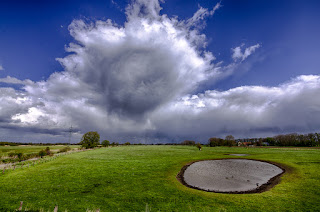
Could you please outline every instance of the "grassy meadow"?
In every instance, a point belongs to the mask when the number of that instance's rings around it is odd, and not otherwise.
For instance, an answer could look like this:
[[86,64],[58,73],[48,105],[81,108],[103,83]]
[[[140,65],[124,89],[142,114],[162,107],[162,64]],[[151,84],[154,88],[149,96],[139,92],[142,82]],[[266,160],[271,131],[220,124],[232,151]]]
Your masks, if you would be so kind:
[[[21,153],[28,154],[37,153],[47,147],[49,147],[52,152],[57,152],[61,149],[65,147],[65,145],[48,145],[50,146],[42,145],[20,145],[18,146],[0,146],[0,158],[3,157],[7,157],[9,153]],[[70,145],[71,150],[72,149],[81,147],[78,145]]]
[[[60,211],[82,211],[99,209],[103,211],[320,211],[320,149],[296,148],[255,148],[223,147],[203,147],[201,151],[191,146],[157,146],[125,146],[104,148],[60,156],[52,160],[29,167],[13,170],[9,170],[4,173],[0,172],[0,211],[14,211],[19,207],[20,201],[23,201],[23,211],[52,211],[57,204]],[[245,158],[271,161],[283,164],[291,169],[283,175],[280,183],[270,190],[262,193],[250,194],[221,194],[197,190],[186,187],[176,180],[176,176],[182,167],[188,163],[195,160],[225,158],[239,158],[241,157],[226,155],[230,153],[245,153],[251,155],[240,158]]]

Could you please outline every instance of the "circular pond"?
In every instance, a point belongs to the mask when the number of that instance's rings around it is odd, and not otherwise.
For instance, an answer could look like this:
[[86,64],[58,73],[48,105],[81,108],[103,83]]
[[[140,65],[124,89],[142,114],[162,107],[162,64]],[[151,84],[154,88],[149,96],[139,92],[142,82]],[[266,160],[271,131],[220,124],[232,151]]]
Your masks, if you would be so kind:
[[275,165],[266,162],[244,159],[223,159],[221,160],[208,160],[195,162],[188,166],[183,168],[180,174],[180,179],[186,186],[202,190],[223,193],[249,193],[260,192],[273,185],[277,179],[284,171],[284,170]]

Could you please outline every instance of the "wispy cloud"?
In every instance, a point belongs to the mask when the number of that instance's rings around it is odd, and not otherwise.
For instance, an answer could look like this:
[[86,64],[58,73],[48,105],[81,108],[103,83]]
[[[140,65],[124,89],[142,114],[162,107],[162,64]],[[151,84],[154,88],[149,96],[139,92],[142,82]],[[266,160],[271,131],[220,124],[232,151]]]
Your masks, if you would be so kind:
[[191,18],[186,21],[186,26],[188,27],[192,27],[200,28],[205,27],[205,19],[208,17],[213,15],[216,11],[217,10],[222,6],[221,3],[222,2],[218,2],[213,8],[213,9],[209,11],[207,8],[204,8],[199,5],[199,9],[196,12]]
[[4,69],[2,65],[0,63],[0,71],[3,71]]
[[20,80],[16,78],[8,76],[5,78],[0,78],[0,82],[9,84],[13,84],[28,85],[32,85],[34,82],[28,79],[24,80]]
[[242,51],[241,47],[245,45],[243,43],[243,45],[233,48],[232,51],[233,52],[232,57],[234,60],[235,61],[239,60],[242,61],[246,59],[248,57],[255,52],[256,49],[260,48],[261,45],[259,44],[254,45],[246,48],[244,49],[246,50]]

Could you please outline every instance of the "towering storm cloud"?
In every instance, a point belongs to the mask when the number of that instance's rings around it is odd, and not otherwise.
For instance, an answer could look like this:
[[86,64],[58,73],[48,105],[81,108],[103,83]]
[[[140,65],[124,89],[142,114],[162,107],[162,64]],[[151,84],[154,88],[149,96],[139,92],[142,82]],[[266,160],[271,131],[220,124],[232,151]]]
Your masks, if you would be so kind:
[[254,136],[261,133],[272,134],[280,132],[301,131],[306,132],[320,128],[319,110],[320,106],[319,97],[320,81],[319,76],[300,76],[276,87],[248,86],[239,87],[225,91],[208,90],[204,91],[200,89],[209,82],[213,82],[231,75],[248,57],[260,48],[260,44],[245,47],[242,45],[231,49],[232,63],[226,64],[222,61],[217,61],[212,53],[206,50],[206,36],[199,31],[205,26],[205,20],[219,9],[220,2],[210,10],[202,7],[189,19],[183,21],[176,17],[172,18],[160,13],[161,8],[158,0],[136,0],[126,8],[127,21],[121,26],[111,20],[90,22],[75,19],[68,28],[74,41],[66,47],[67,57],[57,59],[65,69],[61,72],[53,73],[47,80],[35,82],[28,80],[20,80],[9,76],[0,79],[0,83],[6,83],[8,87],[0,87],[0,124],[3,139],[16,139],[9,136],[13,131],[20,132],[26,139],[37,138],[40,142],[45,136],[63,140],[71,124],[79,135],[90,130],[97,130],[104,136],[109,136],[120,141],[126,134],[141,139],[147,135],[150,142],[159,135],[169,140],[175,137],[183,138],[192,137],[205,138],[211,136],[223,136],[231,133],[237,136]]
[[126,13],[128,20],[123,27],[117,25],[110,20],[91,23],[86,23],[82,20],[74,20],[69,27],[71,34],[77,42],[71,43],[66,50],[72,54],[65,58],[58,59],[67,72],[85,84],[96,96],[94,103],[102,106],[110,113],[115,113],[124,117],[139,118],[174,99],[191,92],[203,81],[217,74],[218,67],[213,64],[214,57],[210,53],[203,51],[202,46],[205,42],[204,36],[195,29],[190,29],[201,20],[209,12],[202,8],[190,19],[186,22],[168,18],[166,15],[159,15],[161,8],[158,1],[144,1],[140,0],[128,6]]

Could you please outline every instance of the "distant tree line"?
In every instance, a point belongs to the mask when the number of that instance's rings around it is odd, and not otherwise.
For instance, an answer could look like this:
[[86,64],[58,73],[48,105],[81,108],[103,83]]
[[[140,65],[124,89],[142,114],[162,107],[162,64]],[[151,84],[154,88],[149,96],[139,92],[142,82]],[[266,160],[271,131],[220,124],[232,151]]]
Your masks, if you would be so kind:
[[213,137],[208,140],[208,145],[212,147],[219,146],[251,146],[249,145],[258,146],[286,146],[307,147],[311,147],[320,146],[320,134],[318,133],[300,134],[294,133],[289,134],[279,135],[273,137],[259,138],[252,138],[234,139],[234,137],[230,135],[225,138],[225,139]]
[[279,135],[272,137],[264,138],[260,141],[257,142],[266,142],[270,144],[268,145],[275,146],[290,146],[305,147],[309,147],[320,146],[320,135],[319,133],[315,133],[303,134],[292,133],[292,134]]
[[214,137],[209,139],[208,144],[210,147],[221,146],[235,146],[236,144],[234,137],[231,135],[227,135],[225,139],[219,138]]
[[[248,146],[252,145],[257,146],[288,146],[307,147],[311,147],[320,146],[320,133],[299,134],[295,133],[279,135],[273,137],[259,138],[246,138],[236,139],[231,135],[229,135],[224,138],[215,137],[209,138],[207,145],[211,147],[220,146]],[[100,135],[96,132],[86,132],[83,136],[80,142],[71,144],[65,143],[26,143],[12,142],[0,141],[0,146],[36,145],[41,145],[45,146],[52,145],[80,145],[84,148],[88,148],[113,146],[117,146],[121,145],[117,142],[111,142],[107,140],[103,140],[100,145]],[[173,143],[141,144],[142,143],[135,144],[129,143],[131,142],[126,142],[122,145],[189,145],[193,146],[197,145],[197,142],[190,140],[185,140],[180,143]]]
[[13,142],[0,142],[0,146],[13,146],[24,145],[22,144],[18,143],[20,144]]
[[22,142],[14,142],[0,141],[0,146],[10,146],[27,145],[31,145],[42,146],[46,146],[63,145],[80,145],[77,143],[70,144],[68,143],[60,143],[62,142],[58,143],[34,143],[28,142],[30,143]]
[[[211,147],[220,146],[255,146],[294,146],[307,147],[320,146],[320,134],[316,133],[302,134],[292,133],[290,134],[278,135],[273,137],[259,138],[248,138],[236,139],[231,135],[226,136],[225,139],[216,137],[209,138],[207,145]],[[84,134],[80,143],[84,148],[92,148],[101,146],[117,146],[122,144],[114,142],[111,143],[107,140],[102,141],[100,146],[99,142],[100,136],[97,132],[88,132]],[[185,140],[178,144],[176,143],[171,143],[161,144],[163,143],[155,144],[150,145],[184,145],[197,146],[201,150],[201,144],[195,141],[191,140]],[[121,145],[146,145],[141,143],[137,144],[132,144],[128,141]]]

